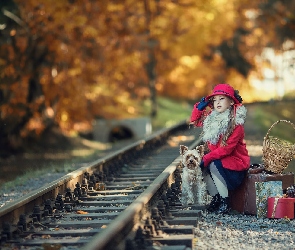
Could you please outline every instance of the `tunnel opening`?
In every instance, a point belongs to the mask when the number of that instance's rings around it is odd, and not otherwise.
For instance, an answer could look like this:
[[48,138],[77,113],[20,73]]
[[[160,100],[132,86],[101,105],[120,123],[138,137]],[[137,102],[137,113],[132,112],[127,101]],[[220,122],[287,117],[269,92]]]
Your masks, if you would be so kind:
[[109,136],[109,142],[113,143],[114,142],[122,140],[132,139],[134,136],[134,135],[130,129],[126,127],[122,126],[117,126],[111,129]]

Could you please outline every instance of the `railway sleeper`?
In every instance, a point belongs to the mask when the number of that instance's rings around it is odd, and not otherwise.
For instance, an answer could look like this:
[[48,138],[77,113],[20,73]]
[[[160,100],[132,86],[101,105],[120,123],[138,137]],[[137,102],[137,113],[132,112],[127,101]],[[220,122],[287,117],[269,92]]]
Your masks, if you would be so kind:
[[[122,197],[111,197],[114,198],[119,198],[115,201],[120,207],[109,207],[114,204],[114,200],[106,201],[90,201],[94,199],[100,199],[96,196],[91,196],[83,197],[83,195],[76,201],[73,195],[69,195],[70,190],[67,190],[68,194],[72,199],[70,203],[65,202],[65,197],[58,193],[55,201],[46,201],[42,210],[39,206],[35,206],[29,221],[23,214],[20,218],[18,225],[18,237],[12,237],[11,231],[7,230],[7,236],[4,240],[8,243],[15,243],[21,246],[38,246],[46,244],[58,246],[73,246],[80,247],[87,243],[90,237],[102,231],[104,226],[107,226],[127,205],[131,203],[134,197],[130,200],[118,200]],[[192,249],[194,238],[194,227],[197,223],[197,219],[201,214],[200,208],[195,208],[192,210],[183,210],[178,198],[181,193],[178,181],[171,186],[151,210],[151,218],[147,218],[143,227],[139,227],[132,243],[130,240],[126,241],[126,249],[130,249],[131,244],[137,249],[144,244],[145,249],[154,249],[152,245],[157,245],[157,249]],[[72,209],[66,213],[65,205],[71,205]],[[109,210],[109,214],[99,214],[96,212]],[[113,191],[113,193],[121,193],[127,190],[123,190]],[[20,237],[25,237],[26,241],[16,240]],[[86,214],[77,214],[78,211],[82,211]],[[97,194],[100,195],[105,191],[98,191]],[[72,222],[67,219],[72,217]],[[95,205],[100,207],[92,207]],[[176,175],[179,174],[176,170]],[[67,238],[60,238],[63,236]]]
[[[1,236],[1,245],[12,244],[19,246],[36,246],[55,245],[57,250],[59,246],[74,246],[81,247],[91,240],[92,236],[104,232],[114,218],[127,208],[153,181],[157,175],[153,176],[154,173],[159,172],[160,168],[158,164],[163,157],[153,157],[158,161],[156,165],[133,164],[129,166],[122,163],[121,159],[113,165],[110,171],[106,173],[99,171],[91,173],[85,173],[81,183],[77,182],[73,191],[69,188],[65,188],[65,195],[58,194],[54,200],[45,200],[42,206],[35,205],[30,216],[22,214],[16,226],[8,223],[3,226]],[[124,239],[124,235],[119,236],[115,243],[124,241],[125,249],[140,249],[143,243],[146,249],[154,249],[153,244],[159,247],[156,249],[192,249],[194,237],[194,228],[197,224],[197,219],[202,208],[195,208],[191,210],[183,210],[179,200],[181,192],[181,180],[180,171],[177,167],[173,174],[174,183],[167,189],[168,183],[163,183],[148,205],[151,209],[151,214],[137,230],[136,237]],[[133,178],[127,179],[124,174],[119,177],[114,174],[115,170],[119,173],[132,170]],[[130,224],[126,226],[126,232],[130,232],[134,224]],[[124,165],[125,171],[119,171],[119,164]],[[148,168],[149,171],[145,171],[141,168]]]
[[[162,250],[185,249],[193,249],[195,238],[194,232],[205,206],[194,206],[190,207],[190,210],[183,210],[177,201],[173,206],[167,206],[163,209],[164,204],[163,200],[160,200],[157,206],[151,209],[151,217],[149,217],[139,226],[133,239],[128,239],[126,242],[126,249],[130,250],[141,249],[158,249]],[[178,200],[176,196],[174,200]]]

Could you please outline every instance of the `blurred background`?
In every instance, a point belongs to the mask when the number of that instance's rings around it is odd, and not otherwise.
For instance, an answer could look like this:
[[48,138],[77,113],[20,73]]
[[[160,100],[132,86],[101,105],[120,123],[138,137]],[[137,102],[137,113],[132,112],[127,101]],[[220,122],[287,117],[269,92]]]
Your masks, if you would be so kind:
[[[273,113],[277,107],[277,113],[292,121],[294,117],[292,110],[295,91],[295,1],[285,0],[88,0],[0,0],[0,147],[1,157],[7,157],[28,148],[35,150],[34,145],[42,140],[38,147],[48,143],[59,135],[75,136],[82,135],[89,139],[93,139],[93,129],[100,130],[101,134],[107,133],[99,129],[108,126],[108,123],[96,128],[103,121],[116,121],[122,119],[143,119],[145,130],[141,133],[148,133],[158,128],[172,125],[180,120],[189,118],[193,104],[203,96],[208,95],[216,84],[226,82],[240,91],[245,103],[261,102],[274,103],[287,101],[282,107],[274,106],[268,107],[269,113]],[[130,131],[114,127],[110,141],[120,137],[120,133],[126,136]],[[269,123],[265,123],[268,127],[280,116],[276,114]],[[261,116],[265,116],[268,112],[259,110]],[[289,105],[290,109],[283,111]]]

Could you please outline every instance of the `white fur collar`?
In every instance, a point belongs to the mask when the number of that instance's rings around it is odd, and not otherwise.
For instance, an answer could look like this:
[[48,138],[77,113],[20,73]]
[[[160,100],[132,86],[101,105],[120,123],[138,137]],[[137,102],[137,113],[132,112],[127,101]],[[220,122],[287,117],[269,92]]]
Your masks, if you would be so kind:
[[[214,145],[216,145],[220,138],[220,136],[225,134],[227,130],[228,124],[230,120],[230,109],[227,109],[227,110],[221,113],[218,112],[214,110],[206,117],[204,121],[203,126],[202,140],[205,142],[209,142]],[[247,110],[243,105],[240,105],[236,107],[235,118],[235,125],[243,125],[245,122]]]

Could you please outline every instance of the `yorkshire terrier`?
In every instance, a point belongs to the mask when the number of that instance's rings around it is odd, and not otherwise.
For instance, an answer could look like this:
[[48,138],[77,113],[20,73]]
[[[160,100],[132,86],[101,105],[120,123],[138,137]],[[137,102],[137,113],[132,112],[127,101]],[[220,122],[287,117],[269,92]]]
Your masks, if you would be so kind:
[[194,205],[192,204],[199,205],[205,205],[206,189],[206,184],[203,180],[202,171],[199,165],[200,165],[202,158],[204,154],[204,146],[198,146],[194,149],[190,150],[185,145],[180,145],[180,153],[182,156],[182,162],[183,166],[182,171],[182,179],[181,202],[183,207],[187,207],[189,204]]

